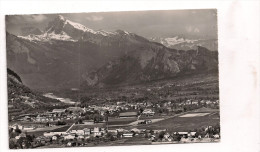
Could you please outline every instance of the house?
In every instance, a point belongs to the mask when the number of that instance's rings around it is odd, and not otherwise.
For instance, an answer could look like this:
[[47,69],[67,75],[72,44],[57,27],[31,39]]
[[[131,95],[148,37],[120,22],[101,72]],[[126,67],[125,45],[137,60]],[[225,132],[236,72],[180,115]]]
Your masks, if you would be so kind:
[[138,113],[136,112],[123,112],[119,114],[119,117],[122,118],[137,117],[138,115]]
[[183,137],[188,137],[188,134],[190,133],[186,132],[175,132],[172,134],[177,134],[182,136]]
[[84,131],[84,135],[90,135],[91,134],[91,130],[88,128],[84,128],[83,131]]
[[55,133],[53,132],[44,132],[43,135],[45,137],[51,137],[55,135]]
[[158,129],[160,130],[153,130],[155,134],[156,133],[165,132],[167,130],[165,129],[160,129],[162,130]]
[[73,146],[72,145],[72,142],[68,142],[67,145],[69,147]]
[[84,133],[84,130],[71,130],[70,133],[80,135],[84,135],[85,131]]
[[181,142],[183,143],[190,142],[190,138],[188,138],[182,137],[180,141]]
[[134,129],[130,130],[136,133],[141,133],[141,130],[136,128],[132,128]]
[[102,135],[102,133],[101,128],[97,127],[94,127],[93,132],[93,136],[96,137],[101,137]]
[[84,139],[84,137],[85,136],[81,135],[76,138],[78,139]]
[[52,140],[56,141],[58,137],[56,136],[52,136]]
[[197,132],[190,132],[189,134],[188,132],[188,137],[195,137],[196,133]]
[[198,105],[199,102],[197,101],[193,101],[192,104],[197,105]]
[[43,122],[47,121],[47,118],[45,117],[37,116],[36,119],[37,122]]
[[170,134],[169,133],[165,133],[163,138],[167,139],[170,138]]
[[211,104],[211,102],[212,101],[208,100],[207,99],[206,104]]
[[129,138],[127,137],[133,137],[134,133],[130,132],[131,133],[125,133],[124,132],[123,137]]
[[22,137],[26,137],[25,133],[21,133],[21,134],[15,137],[16,140],[17,138],[17,140],[21,138]]
[[69,134],[64,136],[64,140],[68,140],[76,138],[75,137],[75,135]]
[[118,133],[118,131],[113,129],[114,130],[108,130],[109,133],[113,135],[111,136],[117,137]]
[[212,136],[215,138],[218,139],[220,138],[220,135],[218,134],[216,134]]
[[13,125],[9,128],[13,128],[15,131],[15,129],[19,129],[22,130],[23,128],[23,126],[21,125],[15,124]]
[[115,133],[116,132],[117,134],[117,130],[115,129],[108,129],[110,130],[106,130],[110,133]]
[[127,130],[122,128],[118,128],[117,130],[116,128],[117,132],[126,132]]
[[153,111],[151,110],[153,109],[144,109],[144,111],[142,113],[143,115],[152,116],[156,113]]
[[66,109],[53,109],[53,111],[51,112],[56,113],[65,113],[66,111]]

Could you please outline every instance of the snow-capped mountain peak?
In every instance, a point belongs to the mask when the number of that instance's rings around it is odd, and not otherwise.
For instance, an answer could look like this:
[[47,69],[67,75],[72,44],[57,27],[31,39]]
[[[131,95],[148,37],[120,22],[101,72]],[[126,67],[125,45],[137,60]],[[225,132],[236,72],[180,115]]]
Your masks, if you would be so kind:
[[76,41],[73,39],[66,33],[62,31],[60,34],[57,34],[53,32],[51,33],[47,33],[47,32],[40,35],[33,35],[33,34],[26,36],[17,36],[19,37],[33,42],[36,41],[42,41],[44,42],[52,40],[56,40],[71,41]]
[[81,24],[75,22],[69,21],[71,20],[66,20],[65,24],[69,24],[73,26],[75,28],[79,30],[81,30],[85,32],[89,32],[94,34],[98,33],[97,32],[89,28],[88,28]]
[[196,49],[198,45],[199,46],[202,46],[212,51],[216,51],[217,49],[217,40],[215,39],[188,39],[184,37],[179,36],[176,36],[172,37],[153,37],[149,39],[152,41],[159,42],[167,47],[179,50],[185,50]]
[[50,21],[47,27],[43,33],[38,35],[32,34],[31,34],[27,36],[18,36],[21,38],[36,42],[39,41],[44,41],[44,42],[52,40],[74,41],[82,40],[94,42],[98,42],[100,43],[102,39],[106,37],[123,36],[130,36],[134,34],[122,30],[118,30],[114,32],[110,32],[102,30],[100,30],[96,31],[85,26],[79,23],[74,22],[67,19],[61,15],[58,15],[54,20]]
[[100,34],[104,36],[108,36],[115,35],[117,34],[115,32],[111,32],[102,30],[99,30],[95,33]]
[[58,18],[61,20],[66,20],[62,15],[58,15],[57,19]]
[[97,34],[97,32],[89,28],[88,28],[81,24],[71,21],[67,19],[61,15],[58,15],[54,20],[50,21],[44,33],[37,35],[31,34],[27,36],[18,36],[21,38],[26,39],[32,41],[44,41],[55,40],[72,41],[76,41],[80,39],[84,34],[89,33],[93,34]]

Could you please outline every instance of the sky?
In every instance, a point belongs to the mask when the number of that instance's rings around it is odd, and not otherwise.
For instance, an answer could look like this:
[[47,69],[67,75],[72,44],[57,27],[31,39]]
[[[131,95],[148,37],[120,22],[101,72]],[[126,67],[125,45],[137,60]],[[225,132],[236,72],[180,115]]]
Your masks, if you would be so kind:
[[153,37],[169,37],[180,36],[188,38],[212,38],[217,39],[217,9],[198,9],[196,10],[173,10],[151,11],[142,11],[120,12],[108,12],[86,13],[77,13],[55,14],[41,14],[19,15],[12,15],[6,16],[6,30],[10,33],[17,35],[21,35],[22,31],[21,30],[26,27],[36,27],[44,31],[50,21],[54,19],[58,15],[62,15],[67,19],[81,24],[85,26],[94,30],[99,30],[114,31],[119,29],[134,33],[148,38]]

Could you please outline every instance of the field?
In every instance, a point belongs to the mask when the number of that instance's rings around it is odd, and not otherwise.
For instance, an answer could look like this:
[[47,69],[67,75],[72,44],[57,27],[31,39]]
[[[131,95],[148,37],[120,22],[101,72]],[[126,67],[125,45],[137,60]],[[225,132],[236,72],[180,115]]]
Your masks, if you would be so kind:
[[211,113],[188,113],[190,114],[185,114],[178,117],[197,117],[209,115]]
[[80,130],[85,128],[89,128],[90,130],[90,128],[99,127],[103,127],[104,128],[105,127],[105,123],[97,123],[92,125],[78,124],[73,126],[70,130]]
[[[146,125],[141,125],[136,128],[145,129],[153,129],[151,130],[160,129],[166,129],[170,131],[188,131],[201,128],[203,127],[215,125],[219,123],[219,112],[204,113],[204,115],[203,116],[201,112],[199,113],[194,112],[190,112],[185,114],[184,115],[172,117],[161,121]],[[188,116],[193,116],[191,117],[186,117]]]
[[43,135],[44,132],[64,132],[71,126],[69,125],[64,125],[66,126],[61,126],[53,128],[49,128],[48,126],[48,128],[44,128],[39,130],[35,130],[28,132],[30,131],[26,132],[30,135],[35,135],[36,137],[39,136]]
[[108,125],[126,125],[131,123],[137,120],[137,118],[135,117],[133,118],[109,118],[108,121]]

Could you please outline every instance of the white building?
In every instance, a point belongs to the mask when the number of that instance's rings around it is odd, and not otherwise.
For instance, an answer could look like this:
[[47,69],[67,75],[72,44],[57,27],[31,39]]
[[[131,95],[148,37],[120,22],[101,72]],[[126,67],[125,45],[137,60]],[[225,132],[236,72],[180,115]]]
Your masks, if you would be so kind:
[[84,135],[84,130],[71,130],[70,133],[80,135]]
[[133,137],[133,133],[125,133],[124,132],[123,137],[129,138],[127,137]]
[[155,113],[155,112],[151,110],[153,109],[144,109],[144,112],[143,110],[142,114],[147,115],[153,116]]
[[94,127],[93,134],[94,137],[101,137],[102,135],[102,133],[101,128],[97,127]]
[[75,137],[75,135],[68,134],[70,135],[65,135],[64,138],[64,140],[68,140],[76,138]]

